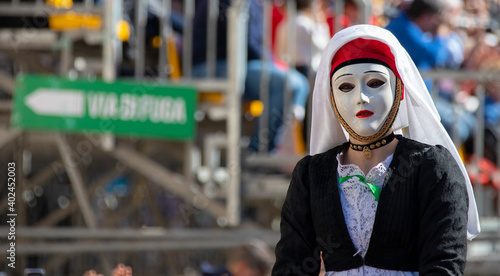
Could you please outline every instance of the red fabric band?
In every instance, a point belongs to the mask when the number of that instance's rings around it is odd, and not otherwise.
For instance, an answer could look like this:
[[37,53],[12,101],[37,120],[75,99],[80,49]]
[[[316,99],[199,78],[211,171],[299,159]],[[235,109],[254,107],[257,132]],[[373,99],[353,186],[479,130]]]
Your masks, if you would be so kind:
[[[337,66],[349,60],[370,58],[368,59],[376,59],[386,63],[398,78],[401,79],[396,67],[394,56],[389,48],[390,47],[380,41],[368,39],[358,38],[347,43],[340,48],[336,53],[333,58],[331,62],[331,76]],[[403,88],[403,97],[404,95],[404,86]]]

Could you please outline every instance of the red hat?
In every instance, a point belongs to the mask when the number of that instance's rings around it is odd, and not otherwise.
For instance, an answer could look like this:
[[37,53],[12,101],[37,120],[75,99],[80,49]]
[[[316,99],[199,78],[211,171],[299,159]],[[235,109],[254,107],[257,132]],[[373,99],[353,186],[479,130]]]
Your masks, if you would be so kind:
[[[372,63],[376,60],[390,68],[397,77],[401,79],[396,67],[394,55],[393,55],[389,46],[379,41],[370,39],[358,38],[343,45],[335,54],[331,62],[331,77],[335,71],[344,66],[357,63]],[[404,93],[404,86],[403,88],[403,95]]]

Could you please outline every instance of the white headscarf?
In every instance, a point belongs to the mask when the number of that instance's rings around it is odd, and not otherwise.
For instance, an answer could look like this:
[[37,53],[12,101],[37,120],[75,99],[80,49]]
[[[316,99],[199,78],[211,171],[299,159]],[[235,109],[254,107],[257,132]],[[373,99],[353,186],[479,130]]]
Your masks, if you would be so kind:
[[401,102],[398,114],[393,125],[393,131],[399,131],[403,128],[408,127],[405,136],[414,140],[431,145],[441,145],[447,148],[451,153],[460,167],[465,179],[469,199],[467,236],[470,240],[479,234],[480,228],[475,200],[471,183],[464,165],[453,142],[440,122],[440,118],[427,89],[418,70],[409,55],[396,38],[387,30],[376,26],[361,24],[344,29],[336,34],[330,41],[323,53],[321,61],[316,77],[313,94],[310,151],[311,155],[324,152],[347,141],[348,137],[334,112],[330,98],[330,79],[331,61],[337,50],[350,41],[359,38],[377,40],[389,46],[394,56],[397,69],[404,85],[404,98]]

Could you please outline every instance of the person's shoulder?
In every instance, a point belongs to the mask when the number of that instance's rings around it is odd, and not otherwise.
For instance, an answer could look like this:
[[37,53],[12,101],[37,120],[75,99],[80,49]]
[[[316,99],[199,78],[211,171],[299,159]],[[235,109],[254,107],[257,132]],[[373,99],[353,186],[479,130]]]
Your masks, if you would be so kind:
[[401,136],[399,139],[400,143],[404,143],[401,146],[403,155],[407,155],[415,157],[421,157],[428,161],[433,161],[431,162],[427,162],[428,165],[432,165],[434,166],[440,164],[446,165],[447,164],[454,163],[455,160],[449,150],[445,147],[441,145],[432,145],[425,143],[420,142],[412,139],[403,137]]
[[401,144],[404,151],[414,152],[415,151],[423,151],[427,150],[433,146],[410,138],[405,137],[401,135],[396,135],[397,138]]
[[337,155],[345,146],[345,144],[343,144],[332,148],[324,152],[319,153],[311,155],[307,155],[302,158],[297,162],[297,166],[301,166],[301,167],[314,165],[326,163],[330,164],[332,163],[329,163],[332,159],[335,160]]
[[336,157],[346,146],[346,144],[343,144],[336,146],[324,152],[306,156],[300,161],[305,160],[302,162],[307,162],[308,165],[316,167],[321,165],[326,164],[329,166],[334,162],[336,161]]
[[440,145],[433,145],[425,143],[409,138],[403,137],[405,136],[398,135],[398,139],[400,143],[402,143],[403,150],[410,152],[419,152],[436,151],[447,150],[446,148]]
[[342,149],[345,144],[330,149],[324,152],[311,155],[307,155],[300,159],[295,166],[291,177],[302,177],[306,175],[314,175],[321,174],[331,168],[336,166],[337,161],[336,157]]

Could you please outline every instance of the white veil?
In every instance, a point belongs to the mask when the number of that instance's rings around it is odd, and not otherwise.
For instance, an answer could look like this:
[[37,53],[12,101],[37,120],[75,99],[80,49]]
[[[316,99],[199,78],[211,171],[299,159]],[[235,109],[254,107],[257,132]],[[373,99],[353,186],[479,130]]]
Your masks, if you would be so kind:
[[397,69],[404,84],[404,98],[401,102],[398,114],[393,125],[393,131],[399,131],[403,128],[408,127],[405,136],[420,142],[433,145],[442,145],[448,149],[456,160],[465,177],[469,201],[467,239],[472,239],[479,234],[480,228],[475,199],[471,183],[463,163],[451,139],[440,122],[440,118],[434,105],[431,97],[417,69],[409,55],[396,38],[388,30],[375,26],[362,24],[347,28],[337,33],[330,41],[323,53],[320,65],[317,74],[313,93],[311,134],[310,145],[310,154],[312,155],[324,152],[331,148],[347,141],[347,134],[343,129],[334,112],[330,98],[330,78],[331,60],[339,48],[350,41],[359,38],[377,40],[389,46],[394,56]]

